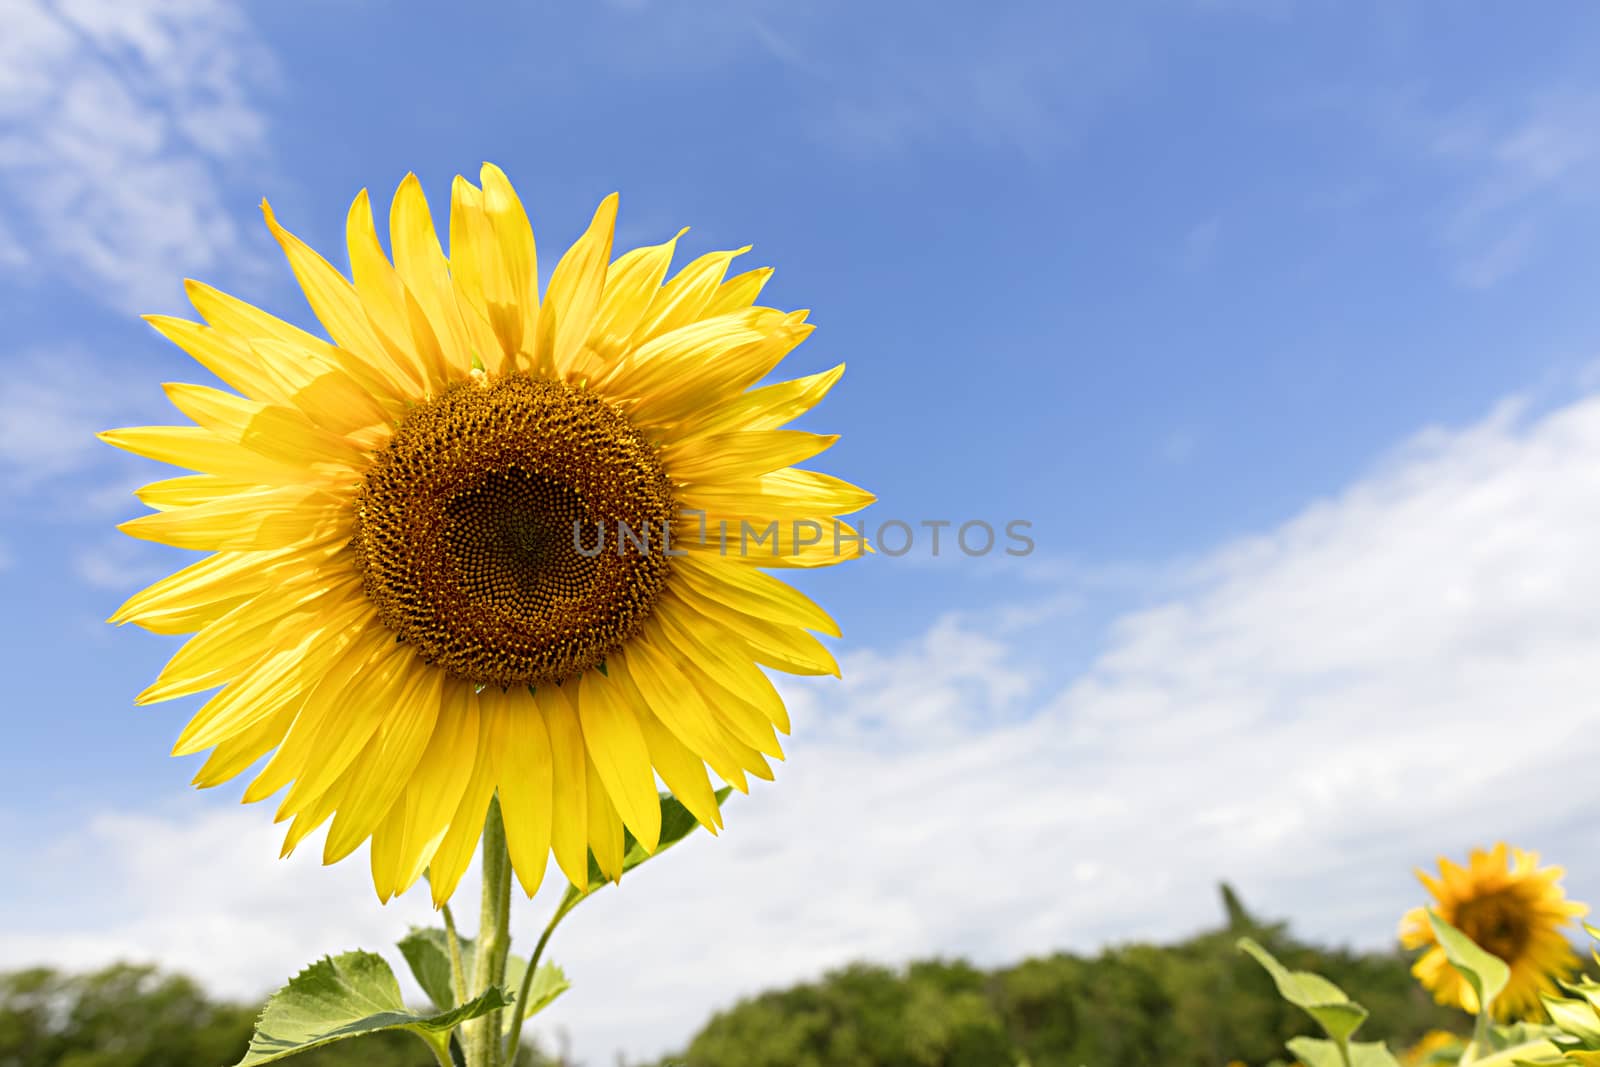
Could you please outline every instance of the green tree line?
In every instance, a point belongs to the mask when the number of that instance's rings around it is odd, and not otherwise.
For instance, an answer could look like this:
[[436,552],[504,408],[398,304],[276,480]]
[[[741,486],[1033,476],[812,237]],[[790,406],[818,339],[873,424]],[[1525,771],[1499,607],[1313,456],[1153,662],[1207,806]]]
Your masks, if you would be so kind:
[[[1316,947],[1293,939],[1283,924],[1258,922],[1224,886],[1225,924],[1172,946],[1133,944],[1111,947],[1093,956],[1058,953],[987,971],[958,960],[927,960],[896,968],[857,963],[810,982],[750,997],[711,1018],[681,1052],[659,1060],[657,1067],[1096,1067],[1222,1067],[1236,1060],[1257,1067],[1282,1059],[1285,1039],[1310,1032],[1309,1019],[1279,998],[1264,970],[1234,949],[1237,937],[1251,935],[1291,967],[1317,971],[1357,996],[1372,1013],[1366,1028],[1403,1049],[1430,1029],[1463,1029],[1467,1017],[1436,1005],[1409,975],[1409,960],[1398,952],[1366,953]],[[258,1007],[211,999],[191,980],[143,966],[119,965],[81,976],[36,968],[0,975],[0,1067],[223,1067],[242,1056]],[[432,1056],[410,1035],[389,1032],[325,1047],[293,1058],[297,1067],[430,1067]],[[526,1048],[517,1067],[564,1067],[565,1058]]]
[[1239,936],[1252,936],[1292,968],[1317,971],[1358,996],[1370,1010],[1369,1032],[1391,1035],[1395,1047],[1404,1048],[1431,1029],[1465,1030],[1468,1018],[1434,1003],[1409,974],[1410,960],[1398,952],[1368,953],[1314,947],[1291,938],[1284,924],[1259,922],[1224,885],[1225,925],[1172,946],[1134,944],[1112,947],[1090,958],[1062,952],[986,971],[960,961],[930,960],[895,969],[861,963],[830,973],[819,981],[754,996],[713,1017],[681,1053],[660,1060],[660,1067],[969,1067],[1146,1067],[1222,1067],[1236,1060],[1257,1067],[1283,1059],[1285,1040],[1315,1029],[1304,1013],[1284,1002],[1261,967],[1235,949]]

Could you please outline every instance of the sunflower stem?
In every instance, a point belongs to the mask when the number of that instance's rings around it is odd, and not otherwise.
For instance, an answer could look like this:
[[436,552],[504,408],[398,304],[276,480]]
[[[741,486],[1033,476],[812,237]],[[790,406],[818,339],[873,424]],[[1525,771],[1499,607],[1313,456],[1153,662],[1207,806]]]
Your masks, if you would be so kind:
[[569,890],[557,910],[547,924],[540,936],[522,978],[509,1025],[509,1031],[504,1064],[514,1067],[518,1053],[525,1014],[525,1005],[530,992],[532,982],[545,948],[559,922],[575,908],[589,893]]
[[437,1064],[441,1067],[454,1067],[449,1050],[449,1037],[447,1033],[442,1043],[426,1038],[425,1042],[433,1053]]
[[[469,1000],[503,984],[509,947],[510,864],[501,812],[497,797],[490,799],[482,840],[482,900],[479,932]],[[465,1051],[468,1067],[501,1067],[500,1052],[501,1017],[498,1010],[464,1024],[466,1035]]]
[[450,906],[446,903],[441,906],[442,916],[446,932],[451,968],[452,991],[454,995],[456,1007],[466,1002],[466,984],[459,938]]

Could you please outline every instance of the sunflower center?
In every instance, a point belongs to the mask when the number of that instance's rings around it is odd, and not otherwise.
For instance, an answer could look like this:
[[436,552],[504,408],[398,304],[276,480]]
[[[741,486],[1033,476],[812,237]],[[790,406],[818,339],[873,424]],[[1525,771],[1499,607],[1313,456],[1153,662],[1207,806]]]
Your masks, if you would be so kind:
[[1529,940],[1528,904],[1508,890],[1500,890],[1461,902],[1456,909],[1455,925],[1483,949],[1507,962],[1514,962],[1521,958]]
[[471,682],[504,686],[551,684],[600,664],[640,628],[668,577],[665,532],[674,513],[670,484],[652,449],[617,410],[596,396],[553,381],[516,375],[463,382],[409,412],[365,476],[358,497],[354,547],[366,590],[384,623],[416,648],[423,660]]

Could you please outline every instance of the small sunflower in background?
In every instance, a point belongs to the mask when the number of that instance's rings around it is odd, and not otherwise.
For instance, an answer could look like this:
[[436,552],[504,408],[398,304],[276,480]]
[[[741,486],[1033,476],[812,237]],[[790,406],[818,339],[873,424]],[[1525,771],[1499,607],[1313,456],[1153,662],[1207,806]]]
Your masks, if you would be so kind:
[[844,369],[756,387],[812,331],[805,314],[755,305],[770,269],[726,276],[737,251],[706,254],[666,279],[676,239],[611,258],[617,197],[606,198],[583,237],[556,263],[542,297],[533,231],[515,190],[500,169],[485,164],[478,184],[454,179],[445,255],[416,177],[402,181],[389,213],[390,256],[381,247],[365,190],[348,212],[349,280],[262,209],[329,341],[197,282],[186,287],[203,322],[152,316],[148,321],[236,392],[180,383],[164,388],[190,424],[107,431],[109,444],[199,473],[157,481],[137,494],[154,512],[121,525],[131,536],[210,554],[132,597],[111,620],[190,637],[138,701],[143,704],[215,690],[176,741],[175,756],[212,750],[194,782],[214,787],[271,755],[244,793],[247,802],[283,792],[276,819],[289,822],[284,852],[327,823],[323,862],[335,863],[369,841],[373,884],[385,901],[428,873],[435,903],[448,901],[476,848],[493,798],[498,798],[511,864],[530,897],[543,880],[549,855],[576,886],[587,883],[589,853],[607,878],[620,879],[627,831],[648,852],[661,832],[656,777],[713,833],[721,822],[708,770],[743,791],[750,776],[769,779],[790,720],[763,667],[799,674],[838,674],[834,659],[812,633],[839,634],[827,613],[764,568],[827,566],[862,551],[854,530],[837,520],[874,500],[846,481],[795,466],[830,448],[837,437],[781,428],[822,400]]
[[[1556,992],[1558,981],[1568,977],[1578,968],[1578,959],[1563,929],[1589,909],[1567,899],[1559,883],[1565,871],[1558,866],[1539,867],[1537,853],[1507,848],[1502,842],[1489,850],[1473,849],[1466,868],[1440,857],[1438,878],[1419,870],[1418,877],[1434,898],[1433,910],[1484,949],[1510,966],[1509,984],[1493,1003],[1494,1016],[1503,1020],[1536,1018],[1542,1014],[1540,994]],[[1413,973],[1441,1004],[1455,1005],[1474,1015],[1480,1007],[1470,986],[1451,965],[1434,937],[1423,907],[1409,911],[1400,923],[1400,941],[1406,949],[1428,948],[1411,968]]]
[[1451,1067],[1459,1063],[1467,1042],[1460,1035],[1444,1030],[1431,1030],[1418,1039],[1401,1057],[1401,1063],[1406,1067],[1440,1067],[1447,1064]]

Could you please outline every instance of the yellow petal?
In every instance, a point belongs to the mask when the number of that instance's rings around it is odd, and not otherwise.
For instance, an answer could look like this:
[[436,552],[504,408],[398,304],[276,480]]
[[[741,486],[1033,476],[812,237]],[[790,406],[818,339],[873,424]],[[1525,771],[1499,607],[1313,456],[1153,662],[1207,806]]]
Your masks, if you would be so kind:
[[440,245],[420,183],[414,174],[407,174],[393,198],[390,215],[391,243],[395,269],[424,312],[442,351],[444,365],[435,369],[435,382],[443,382],[463,377],[472,369],[472,339],[457,307],[446,260]]
[[605,284],[607,266],[611,253],[618,199],[615,193],[603,199],[585,233],[562,258],[554,270],[540,313],[537,374],[564,376],[591,332]]
[[544,710],[536,704],[535,696],[520,688],[508,694],[499,788],[510,860],[525,893],[531,898],[542,883],[551,848],[553,781],[553,758]]
[[583,736],[577,711],[565,686],[543,686],[536,695],[537,704],[544,714],[552,751],[552,849],[558,864],[571,883],[581,889],[588,885],[588,795]]
[[[722,817],[703,762],[685,746],[647,709],[641,707],[636,713],[646,741],[652,763],[669,790],[711,833],[716,834],[722,826]],[[608,667],[615,676],[617,667]]]
[[816,456],[838,442],[838,435],[822,435],[794,430],[769,430],[765,431],[740,431],[702,436],[671,444],[662,449],[662,458],[670,475],[679,483],[736,482],[762,476]]
[[259,485],[301,487],[305,482],[322,480],[320,475],[311,477],[305,467],[280,463],[235,443],[224,440],[211,431],[199,426],[145,426],[121,428],[98,433],[99,439],[113,446],[158,462]]
[[297,712],[308,686],[303,672],[326,661],[321,650],[326,646],[316,640],[317,635],[307,634],[298,641],[286,644],[280,651],[229,683],[207,701],[191,719],[175,743],[172,752],[174,756],[189,755],[209,747],[227,744],[251,731],[281,711]]
[[283,802],[283,811],[296,810],[324,791],[342,773],[379,725],[382,710],[361,700],[398,678],[403,668],[402,650],[376,626],[341,636],[336,655],[309,686],[300,715],[273,756],[244,792],[244,801],[251,804],[294,781],[294,786]]
[[347,501],[317,488],[290,485],[227,497],[212,502],[150,514],[120,524],[117,529],[137,538],[181,548],[210,551],[227,550],[265,550],[321,544],[350,537],[351,518]]
[[694,593],[744,613],[778,623],[784,623],[822,632],[836,638],[841,636],[837,623],[818,605],[803,593],[783,581],[755,569],[733,565],[701,556],[685,555],[674,563],[674,570]]
[[[378,238],[367,191],[363,189],[353,201],[346,218],[346,243],[351,265],[353,287],[360,300],[374,337],[379,343],[385,369],[403,395],[414,396],[424,391],[429,378],[430,361],[421,358],[417,340],[413,338],[405,286],[386,256]],[[431,351],[437,343],[431,332],[419,343]]]
[[405,865],[395,879],[395,893],[403,893],[414,883],[431,862],[448,829],[450,821],[469,784],[479,740],[479,705],[468,683],[448,678],[444,685],[441,710],[430,743],[403,795],[404,823],[400,853]]
[[769,756],[781,759],[783,754],[774,732],[775,725],[787,731],[790,723],[782,701],[763,672],[729,644],[723,634],[700,625],[696,617],[686,616],[668,604],[660,611],[662,630],[670,641],[670,649],[680,670],[705,697],[706,702],[741,740]]
[[204,386],[182,383],[168,383],[163,387],[169,399],[179,411],[224,439],[241,445],[284,465],[326,469],[330,467],[353,471],[365,466],[366,454],[346,439],[318,428],[298,410],[244,398]]
[[[705,705],[726,732],[742,743],[766,755],[781,759],[783,754],[770,719],[763,710],[740,695],[740,688],[744,679],[723,662],[723,652],[712,650],[712,642],[691,635],[692,627],[679,626],[679,614],[668,607],[657,612],[667,645],[664,650],[673,660],[679,671],[703,698]],[[716,644],[723,644],[719,634]]]
[[736,250],[719,251],[700,256],[686,265],[667,285],[658,290],[634,334],[631,344],[641,345],[681,327],[711,316],[707,309],[718,294],[729,265],[735,257],[749,251],[749,245]]
[[339,347],[355,355],[375,373],[399,384],[403,380],[397,372],[401,369],[390,350],[375,332],[362,298],[348,281],[322,257],[294,235],[279,225],[268,203],[263,199],[262,210],[268,226],[284,251],[314,313]]
[[677,242],[686,231],[686,227],[668,241],[661,244],[633,249],[619,257],[607,271],[605,287],[588,342],[599,361],[597,371],[624,352],[660,288]]
[[403,796],[392,807],[372,835],[369,851],[369,862],[372,879],[380,903],[384,903],[403,892],[400,883],[405,865],[404,853],[405,805]]
[[369,838],[393,807],[431,739],[440,708],[443,671],[414,662],[389,709],[388,714],[361,757],[357,773],[328,834],[324,852],[324,863],[336,863]]
[[824,372],[757,388],[728,399],[686,419],[681,431],[685,436],[714,434],[737,430],[766,430],[778,428],[811,410],[822,400],[842,376],[846,365],[842,363]]
[[271,552],[227,552],[212,554],[160,580],[130,597],[107,621],[117,624],[132,622],[160,633],[190,633],[270,586],[302,577],[313,582],[325,575],[326,561],[342,549],[334,544],[310,551],[290,548]]
[[153,683],[136,697],[137,704],[154,703],[216,687],[240,675],[261,657],[260,649],[273,647],[277,639],[293,638],[347,625],[362,613],[359,576],[351,575],[332,585],[308,582],[242,603],[216,622],[209,624],[178,648]]
[[744,272],[723,282],[711,299],[699,313],[700,317],[710,317],[742,309],[752,305],[774,272],[772,268],[766,267]]
[[[502,337],[508,353],[533,353],[537,344],[540,308],[537,256],[533,231],[518,196],[504,173],[492,164],[484,163],[480,171],[484,212],[489,222],[499,254],[496,258],[497,271],[488,270],[489,258],[484,259],[483,279],[485,298],[490,310],[490,320]],[[535,369],[530,361],[513,363],[508,359],[504,371]]]
[[[514,359],[520,345],[521,319],[516,309],[508,305],[508,290],[491,226],[484,212],[482,192],[458,174],[452,185],[452,202],[449,220],[449,277],[473,353],[486,371],[502,373],[508,358]],[[496,289],[496,300],[492,306],[485,294],[485,282]]]
[[[293,815],[292,820],[280,852],[280,858],[289,856],[302,840],[328,820],[341,805],[345,790],[354,777],[354,766],[348,768],[329,788]],[[280,822],[291,816],[281,810],[274,821]]]
[[721,778],[742,792],[748,792],[748,783],[740,764],[733,754],[726,737],[700,695],[659,647],[663,638],[652,639],[652,624],[647,622],[644,630],[617,655],[648,707],[682,744],[712,767]]
[[157,510],[168,510],[208,503],[226,496],[259,491],[267,487],[256,484],[204,474],[195,474],[157,481],[135,490],[135,496],[148,507]]
[[816,638],[801,628],[767,621],[733,610],[718,602],[702,597],[687,587],[670,589],[663,601],[677,600],[673,609],[689,617],[698,616],[713,622],[723,630],[723,639],[740,642],[756,662],[794,674],[839,676],[839,669],[833,656]]
[[719,565],[759,568],[807,568],[829,566],[873,552],[870,542],[852,525],[827,515],[761,522],[685,509],[673,523],[671,542],[674,550]]
[[497,722],[487,715],[480,703],[478,719],[478,741],[468,783],[450,820],[450,824],[429,865],[429,881],[435,908],[445,903],[453,893],[477,848],[498,775]]
[[760,523],[777,521],[781,524],[800,519],[851,514],[866,507],[876,500],[875,495],[833,476],[794,468],[788,468],[742,482],[686,486],[677,494],[680,508],[704,510],[709,516]]
[[[273,749],[280,742],[292,723],[299,706],[285,695],[277,698],[275,702],[265,704],[265,708],[275,708],[255,722],[219,743],[193,778],[191,783],[198,788],[210,788],[235,777]],[[252,710],[261,710],[264,702],[252,701]]]
[[227,384],[245,394],[259,399],[283,402],[293,394],[294,386],[277,373],[271,364],[263,364],[254,357],[247,341],[201,324],[168,316],[146,315],[144,320]]
[[586,749],[590,759],[624,823],[647,852],[653,852],[659,839],[660,827],[659,798],[644,737],[621,689],[597,671],[587,671],[580,680],[578,707]]
[[610,795],[599,775],[592,760],[586,760],[586,779],[589,845],[601,873],[612,882],[620,882],[625,851],[624,826]]

